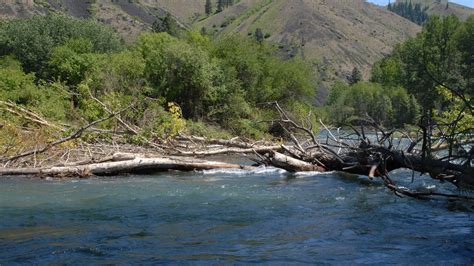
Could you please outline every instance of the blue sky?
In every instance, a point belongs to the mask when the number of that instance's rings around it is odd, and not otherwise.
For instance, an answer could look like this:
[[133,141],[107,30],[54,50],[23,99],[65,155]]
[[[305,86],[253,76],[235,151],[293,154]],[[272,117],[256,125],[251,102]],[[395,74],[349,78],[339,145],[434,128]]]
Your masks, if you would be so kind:
[[[473,7],[474,9],[474,0],[450,0],[450,2],[458,3],[466,6]],[[381,5],[387,5],[389,1],[390,0],[368,0],[368,2],[370,2]],[[392,0],[392,2],[395,2],[395,0]]]

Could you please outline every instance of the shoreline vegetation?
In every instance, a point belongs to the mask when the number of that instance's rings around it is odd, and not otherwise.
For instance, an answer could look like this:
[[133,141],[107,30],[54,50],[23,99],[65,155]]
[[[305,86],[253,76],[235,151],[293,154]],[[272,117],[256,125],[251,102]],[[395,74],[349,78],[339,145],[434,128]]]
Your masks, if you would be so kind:
[[[311,65],[299,58],[284,60],[276,56],[275,47],[262,41],[236,36],[215,40],[205,34],[179,29],[168,15],[168,23],[161,23],[155,33],[145,33],[133,44],[126,46],[112,30],[95,22],[56,15],[21,20],[0,21],[0,164],[0,176],[81,177],[176,170],[189,171],[220,168],[250,169],[260,165],[277,167],[291,172],[304,171],[339,171],[381,179],[384,185],[397,195],[418,198],[442,197],[472,199],[467,196],[430,191],[421,192],[398,186],[390,176],[392,170],[407,168],[461,188],[474,189],[473,107],[472,102],[474,83],[472,55],[474,44],[474,16],[462,23],[454,17],[430,18],[418,36],[396,47],[393,53],[375,64],[370,82],[364,82],[356,68],[348,84],[335,83],[325,107],[313,107],[318,81]],[[241,154],[254,161],[256,166],[250,166],[200,159],[220,154]],[[337,134],[325,124],[350,127],[350,134]],[[317,139],[315,134],[322,129],[328,134],[325,140]],[[411,133],[397,128],[411,128]],[[402,138],[408,145],[399,145]]]

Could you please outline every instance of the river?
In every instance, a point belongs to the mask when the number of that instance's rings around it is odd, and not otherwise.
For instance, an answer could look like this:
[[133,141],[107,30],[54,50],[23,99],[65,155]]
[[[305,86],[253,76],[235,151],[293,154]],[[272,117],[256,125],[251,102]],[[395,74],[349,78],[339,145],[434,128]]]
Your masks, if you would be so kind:
[[[261,168],[253,171],[210,171],[190,173],[165,173],[148,176],[130,176],[69,180],[38,180],[18,178],[0,178],[0,264],[121,264],[125,263],[142,264],[239,264],[256,263],[279,264],[350,264],[354,263],[385,264],[390,263],[413,264],[474,264],[474,203],[443,200],[424,201],[397,197],[376,181],[370,181],[365,177],[333,173],[289,174],[282,170]],[[426,178],[415,177],[415,183],[411,184],[411,172],[398,170],[393,176],[400,184],[422,187],[436,186],[441,189],[451,190],[450,184],[438,184]]]

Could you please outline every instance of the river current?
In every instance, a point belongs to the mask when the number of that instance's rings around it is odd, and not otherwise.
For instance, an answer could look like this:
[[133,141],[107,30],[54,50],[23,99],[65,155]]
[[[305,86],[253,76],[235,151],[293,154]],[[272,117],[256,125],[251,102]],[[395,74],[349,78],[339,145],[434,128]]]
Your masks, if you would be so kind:
[[[129,264],[239,264],[256,263],[279,264],[385,264],[389,263],[412,264],[474,264],[474,202],[442,200],[425,201],[397,197],[376,181],[370,181],[365,177],[335,173],[290,174],[282,170],[261,168],[253,171],[234,170],[187,173],[165,173],[148,176],[130,176],[69,180],[40,180],[16,178],[0,178],[0,264]],[[427,178],[415,177],[415,182],[411,184],[411,172],[399,171],[394,174],[395,181],[408,186],[424,188],[433,186],[454,192],[450,185],[433,182]]]

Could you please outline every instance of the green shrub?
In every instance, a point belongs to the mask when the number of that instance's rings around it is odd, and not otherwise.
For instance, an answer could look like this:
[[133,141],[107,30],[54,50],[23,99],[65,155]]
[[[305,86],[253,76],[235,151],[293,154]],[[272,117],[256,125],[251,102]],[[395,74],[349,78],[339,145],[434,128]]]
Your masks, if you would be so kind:
[[20,61],[27,72],[38,72],[42,74],[54,47],[65,44],[69,39],[86,39],[91,42],[93,51],[99,53],[113,52],[121,49],[122,45],[122,41],[111,28],[93,21],[58,15],[49,15],[47,16],[37,16],[27,19],[14,19],[0,24],[0,55],[13,55]]
[[69,103],[69,95],[66,91],[64,85],[60,83],[48,83],[42,82],[37,85],[35,83],[35,78],[33,74],[28,74],[24,73],[18,61],[9,56],[0,58],[0,99],[12,102],[37,111],[47,117],[57,120],[65,120],[69,112],[71,107]]

